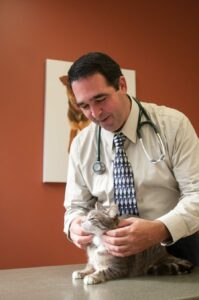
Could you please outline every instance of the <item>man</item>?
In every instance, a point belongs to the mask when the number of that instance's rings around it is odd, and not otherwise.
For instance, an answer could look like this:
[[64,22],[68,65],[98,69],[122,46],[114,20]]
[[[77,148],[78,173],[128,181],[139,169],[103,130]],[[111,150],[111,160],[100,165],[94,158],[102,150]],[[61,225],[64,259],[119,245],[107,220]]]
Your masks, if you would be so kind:
[[[71,67],[68,73],[69,81],[76,99],[77,104],[84,114],[92,123],[75,138],[71,146],[65,201],[66,210],[64,231],[77,247],[84,248],[91,242],[92,236],[81,229],[81,222],[90,209],[94,208],[96,202],[108,207],[114,201],[113,164],[115,149],[112,142],[115,132],[122,132],[126,138],[124,147],[129,161],[133,170],[135,193],[140,218],[133,216],[127,219],[121,220],[117,229],[108,231],[103,237],[106,248],[114,256],[126,256],[138,253],[157,243],[161,243],[172,250],[179,256],[190,259],[194,264],[199,264],[199,237],[195,234],[199,229],[199,140],[189,120],[181,113],[173,109],[146,103],[141,103],[154,124],[155,124],[162,139],[165,150],[165,159],[156,164],[152,164],[147,158],[137,137],[137,129],[140,110],[136,101],[128,96],[126,81],[117,63],[106,54],[94,52],[80,57]],[[159,152],[155,132],[148,126],[144,126],[141,131],[150,156],[158,158]],[[98,129],[98,124],[101,128],[100,152],[101,160],[106,164],[106,171],[100,175],[93,172],[93,165],[96,160],[98,144],[96,137]],[[146,120],[143,115],[142,121]]]

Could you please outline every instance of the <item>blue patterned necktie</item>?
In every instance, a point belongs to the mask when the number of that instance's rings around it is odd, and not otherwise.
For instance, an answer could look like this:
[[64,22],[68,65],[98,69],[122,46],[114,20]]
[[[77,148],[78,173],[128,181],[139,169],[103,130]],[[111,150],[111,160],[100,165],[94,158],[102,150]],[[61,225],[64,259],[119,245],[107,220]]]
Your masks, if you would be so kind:
[[115,146],[115,157],[113,165],[114,188],[114,197],[115,201],[119,208],[120,215],[126,214],[135,215],[139,215],[138,211],[136,198],[135,193],[133,173],[132,168],[129,162],[126,154],[124,150],[124,142],[126,138],[122,133],[118,133],[114,135],[113,142]]

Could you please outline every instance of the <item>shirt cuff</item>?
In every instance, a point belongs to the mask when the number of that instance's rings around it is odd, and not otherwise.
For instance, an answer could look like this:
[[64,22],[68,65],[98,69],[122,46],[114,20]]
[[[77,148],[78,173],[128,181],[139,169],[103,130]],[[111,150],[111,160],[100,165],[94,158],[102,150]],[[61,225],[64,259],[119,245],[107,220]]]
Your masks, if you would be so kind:
[[158,220],[165,224],[165,225],[170,233],[171,237],[171,240],[165,241],[161,243],[164,246],[168,246],[173,244],[178,240],[181,238],[186,236],[189,235],[188,229],[182,217],[173,210],[166,214],[156,220]]
[[64,230],[63,230],[65,234],[66,234],[69,241],[73,242],[71,238],[70,237],[70,227],[72,222],[76,217],[80,216],[84,216],[83,212],[82,214],[80,213],[74,213],[72,214],[71,215],[66,217],[66,216],[65,214]]

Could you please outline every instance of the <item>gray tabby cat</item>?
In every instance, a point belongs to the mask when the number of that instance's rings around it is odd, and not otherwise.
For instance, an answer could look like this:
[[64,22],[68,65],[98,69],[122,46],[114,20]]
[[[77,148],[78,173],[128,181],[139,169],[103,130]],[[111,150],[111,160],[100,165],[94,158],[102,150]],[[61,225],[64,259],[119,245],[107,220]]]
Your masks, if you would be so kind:
[[104,246],[101,238],[104,233],[109,230],[117,227],[119,220],[117,216],[117,207],[113,204],[109,210],[101,209],[95,209],[90,211],[87,216],[85,221],[81,224],[85,231],[94,235],[92,243],[87,248],[88,262],[85,269],[73,272],[72,277],[75,279],[84,279],[84,283],[88,285],[91,284],[95,284],[118,278],[129,277],[148,274],[163,275],[177,275],[190,273],[193,266],[189,261],[178,258],[168,254],[165,248],[158,244],[138,254],[127,257],[118,257],[110,255]]

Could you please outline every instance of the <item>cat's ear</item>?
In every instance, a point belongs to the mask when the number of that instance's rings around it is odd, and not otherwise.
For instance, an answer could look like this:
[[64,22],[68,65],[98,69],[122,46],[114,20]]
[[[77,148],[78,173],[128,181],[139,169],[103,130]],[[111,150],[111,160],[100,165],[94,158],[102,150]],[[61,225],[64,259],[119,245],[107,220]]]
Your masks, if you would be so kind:
[[103,206],[101,202],[97,201],[96,201],[95,205],[95,209],[100,210],[104,209],[103,208]]
[[114,203],[113,202],[110,206],[108,213],[111,218],[114,219],[118,216],[118,206]]

